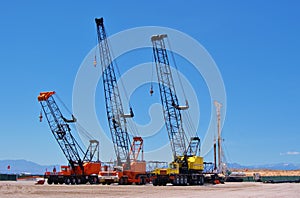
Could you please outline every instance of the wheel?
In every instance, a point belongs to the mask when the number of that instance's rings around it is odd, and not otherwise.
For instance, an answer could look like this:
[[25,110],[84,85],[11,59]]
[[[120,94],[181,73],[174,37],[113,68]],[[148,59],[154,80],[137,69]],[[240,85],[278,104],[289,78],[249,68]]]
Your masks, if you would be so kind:
[[94,184],[99,184],[99,182],[98,177],[95,177],[93,178]]
[[119,185],[124,185],[124,179],[122,178],[120,178],[119,183]]
[[120,181],[119,182],[120,185],[128,185],[129,183],[128,182],[128,178],[126,177],[121,177]]
[[89,179],[89,183],[92,184],[97,184],[98,182],[98,178],[94,177],[90,177]]
[[204,177],[205,176],[201,175],[199,181],[199,185],[204,185]]
[[184,180],[183,176],[180,176],[180,185],[183,185],[184,184]]
[[145,185],[146,183],[146,178],[145,177],[141,177],[141,185]]
[[47,182],[50,186],[53,182],[52,178],[48,178]]
[[82,181],[80,177],[79,177],[77,178],[76,179],[76,183],[77,185],[82,183]]
[[72,177],[71,180],[71,184],[74,185],[76,184],[76,178]]
[[139,182],[137,182],[137,185],[143,185],[147,182],[145,182],[145,178],[142,176],[139,177]]
[[187,176],[184,176],[184,181],[183,185],[187,185],[188,181]]
[[180,183],[180,179],[177,175],[175,178],[174,185],[179,185]]
[[71,181],[70,178],[66,178],[65,180],[65,184],[68,185],[72,182]]
[[57,185],[58,183],[57,179],[56,181],[55,179],[54,184]]
[[158,185],[157,180],[157,179],[153,179],[152,182],[153,186],[157,186]]
[[84,177],[82,178],[81,179],[81,184],[86,184],[87,182],[87,181]]
[[92,177],[90,177],[89,180],[89,182],[91,185],[95,183],[94,182]]
[[63,179],[59,179],[58,182],[59,184],[63,184],[64,182],[64,180]]

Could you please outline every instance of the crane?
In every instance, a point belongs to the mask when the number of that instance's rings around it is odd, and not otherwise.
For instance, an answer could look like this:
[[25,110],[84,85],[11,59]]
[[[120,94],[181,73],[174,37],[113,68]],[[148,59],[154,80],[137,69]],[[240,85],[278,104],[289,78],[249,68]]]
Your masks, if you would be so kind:
[[103,21],[103,18],[96,18],[95,20],[96,24],[98,41],[98,45],[100,56],[100,60],[102,68],[103,76],[103,84],[107,117],[108,123],[117,160],[117,165],[122,166],[123,170],[119,175],[120,179],[119,184],[128,184],[133,183],[144,184],[146,176],[146,164],[142,157],[142,160],[138,160],[141,151],[143,154],[143,139],[140,137],[133,137],[133,141],[131,144],[128,132],[126,118],[132,118],[134,115],[132,108],[130,106],[130,114],[125,114],[124,112],[116,77],[115,71],[115,67],[110,50],[107,36]]
[[[66,119],[62,114],[53,96],[56,92],[52,91],[49,92],[41,92],[38,98],[47,121],[51,131],[55,139],[59,145],[69,164],[68,166],[61,166],[61,172],[57,173],[55,169],[51,172],[46,171],[44,176],[47,180],[48,184],[59,184],[57,183],[64,184],[82,184],[88,181],[91,183],[96,183],[100,169],[101,164],[100,163],[99,158],[95,161],[93,160],[96,155],[99,156],[99,142],[96,140],[90,140],[90,144],[87,150],[85,151],[82,149],[72,134],[69,124],[77,121],[73,115],[71,120]],[[40,119],[42,117],[40,114]]]
[[173,160],[170,164],[170,168],[166,169],[157,169],[153,171],[155,175],[151,178],[154,185],[166,185],[166,183],[171,183],[174,185],[202,185],[204,182],[204,177],[202,173],[203,169],[203,158],[197,155],[200,153],[200,137],[193,137],[188,141],[183,127],[181,111],[185,110],[189,108],[187,100],[185,106],[180,106],[177,97],[174,83],[165,42],[164,40],[168,37],[166,34],[151,36],[151,40],[153,47],[153,53],[159,85],[160,95],[165,123],[170,143],[173,156]]

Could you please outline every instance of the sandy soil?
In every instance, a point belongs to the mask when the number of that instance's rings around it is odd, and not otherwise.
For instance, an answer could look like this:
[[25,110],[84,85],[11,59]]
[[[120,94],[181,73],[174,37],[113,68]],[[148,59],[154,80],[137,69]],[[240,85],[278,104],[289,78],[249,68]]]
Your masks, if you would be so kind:
[[253,176],[253,173],[260,173],[261,176],[300,176],[300,170],[291,170],[287,171],[281,170],[277,170],[259,169],[245,169],[234,169],[231,171],[236,172],[241,172],[245,173],[246,176]]
[[104,185],[82,185],[78,186],[66,185],[50,185],[46,184],[42,185],[34,185],[34,181],[20,181],[16,182],[0,182],[0,198],[9,198],[30,197],[34,198],[39,197],[61,197],[65,198],[84,197],[158,197],[162,198],[173,197],[218,197],[227,198],[254,197],[299,197],[300,191],[300,184],[289,183],[277,184],[251,183],[252,182],[236,183],[230,183],[215,185],[193,186],[159,186],[155,187],[151,185],[142,186],[130,185],[132,186]]

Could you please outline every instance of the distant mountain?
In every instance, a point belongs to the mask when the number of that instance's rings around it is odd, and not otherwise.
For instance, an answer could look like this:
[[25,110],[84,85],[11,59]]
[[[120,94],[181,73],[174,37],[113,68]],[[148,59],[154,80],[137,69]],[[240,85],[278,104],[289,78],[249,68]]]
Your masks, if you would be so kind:
[[243,169],[262,169],[279,170],[299,170],[300,168],[300,164],[288,163],[282,163],[272,164],[254,165],[248,166],[237,164],[239,163],[229,163],[227,164],[228,168]]
[[[0,160],[0,173],[29,174],[36,174],[43,175],[46,170],[52,171],[53,167],[55,166],[58,171],[60,166],[61,165],[46,165],[46,166],[35,163],[30,161],[24,160]],[[257,165],[248,166],[237,164],[239,163],[229,163],[227,164],[228,168],[241,169],[260,169],[281,170],[299,170],[300,168],[300,164],[286,163],[271,164]],[[10,170],[8,170],[8,166],[10,166]]]
[[[22,174],[36,174],[43,175],[46,170],[52,170],[54,166],[54,165],[50,165],[44,166],[30,161],[22,160],[0,160],[0,173],[5,173]],[[55,165],[58,169],[59,165]],[[10,168],[10,170],[7,169]]]

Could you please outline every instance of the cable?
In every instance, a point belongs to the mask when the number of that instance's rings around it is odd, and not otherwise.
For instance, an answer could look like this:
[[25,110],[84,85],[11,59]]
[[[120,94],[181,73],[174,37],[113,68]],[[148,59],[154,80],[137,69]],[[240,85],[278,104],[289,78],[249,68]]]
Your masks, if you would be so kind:
[[194,126],[190,117],[190,114],[188,112],[184,112],[183,115],[185,118],[185,120],[187,124],[188,131],[188,135],[191,137],[195,136],[195,135],[197,132],[195,127]]
[[[224,162],[225,162],[229,163],[227,162],[231,163],[232,161],[229,155],[228,156],[228,151],[226,145],[224,144],[224,140],[222,140],[222,153],[224,160],[225,158]],[[227,159],[228,157],[228,161]]]
[[91,140],[95,139],[84,127],[83,128],[81,124],[77,122],[76,124],[77,124],[79,129],[81,132],[80,133],[84,135],[87,139]]
[[[120,71],[117,63],[116,60],[111,60],[111,63],[110,64],[114,63],[114,65],[116,69],[118,77],[122,87],[125,94],[125,97],[128,102],[130,107],[131,107],[130,101],[128,96],[128,92],[127,94],[123,81],[121,77]],[[110,42],[108,38],[106,38],[108,46],[110,50],[111,54],[111,58],[115,57],[111,46]]]
[[154,74],[154,58],[155,57],[151,56],[152,57],[151,68],[151,74],[150,89],[150,93],[151,97],[154,92],[153,89],[153,80],[154,76],[153,78]]
[[67,112],[71,115],[72,115],[72,113],[65,104],[60,98],[56,92],[55,96],[63,106]]
[[[79,133],[83,135],[90,140],[95,139],[87,130],[83,127],[82,126],[77,120],[76,123],[78,127],[80,130],[81,131],[77,130],[78,134]],[[72,113],[61,99],[57,93],[56,92],[55,96],[63,106],[67,112],[71,115],[73,115]]]
[[171,45],[168,37],[167,36],[167,41],[170,51],[173,63],[176,69],[176,72],[180,83],[181,89],[183,93],[185,99],[187,102],[187,99],[183,86],[179,73],[179,72],[175,59],[173,51],[171,47]]
[[[114,62],[114,65],[116,69],[119,81],[120,81],[123,92],[124,90],[125,97],[128,103],[130,108],[132,108],[132,104],[131,103],[127,92],[125,88],[125,86],[121,77],[121,75],[118,65],[116,61],[111,60],[112,61],[111,64]],[[133,123],[130,127],[130,123],[128,127],[131,128],[133,134],[139,135],[139,133],[136,125],[134,124]],[[111,57],[115,57],[112,50],[109,39],[107,37],[107,43],[111,53]],[[123,111],[125,110],[123,109],[122,109]]]

